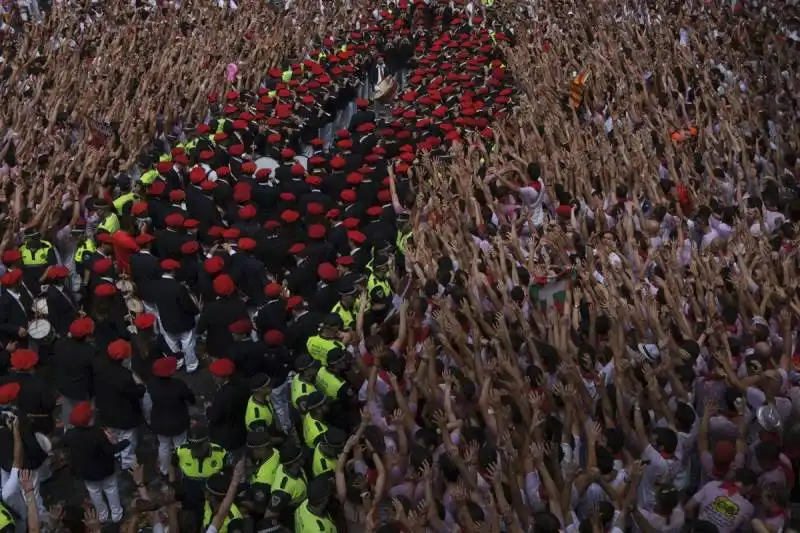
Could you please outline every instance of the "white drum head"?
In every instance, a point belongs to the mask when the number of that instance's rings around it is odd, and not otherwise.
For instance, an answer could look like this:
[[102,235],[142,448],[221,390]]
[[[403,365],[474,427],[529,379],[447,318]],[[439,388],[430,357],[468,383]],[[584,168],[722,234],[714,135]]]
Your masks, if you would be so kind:
[[259,157],[254,162],[258,171],[265,168],[270,170],[274,172],[274,171],[279,165],[278,161],[270,157]]
[[306,156],[298,155],[299,156],[295,156],[294,160],[299,163],[307,170],[308,168],[308,159]]
[[135,314],[143,313],[144,307],[140,299],[136,298],[130,298],[126,300],[126,305],[129,311]]
[[51,324],[47,320],[43,319],[37,319],[30,322],[28,326],[28,333],[31,338],[35,340],[42,340],[46,338],[50,335],[52,328]]
[[38,298],[33,301],[32,308],[35,315],[46,316],[48,315],[48,306],[46,298]]
[[134,289],[133,283],[129,280],[125,279],[121,279],[116,282],[116,286],[121,292],[126,293],[133,293]]

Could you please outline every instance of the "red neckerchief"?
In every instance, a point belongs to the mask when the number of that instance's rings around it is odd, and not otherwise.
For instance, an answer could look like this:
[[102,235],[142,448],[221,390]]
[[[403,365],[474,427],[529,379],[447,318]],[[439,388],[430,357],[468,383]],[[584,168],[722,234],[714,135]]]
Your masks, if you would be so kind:
[[673,454],[662,451],[658,451],[662,458],[663,458],[667,460],[675,458]]
[[771,507],[765,510],[765,514],[767,518],[785,517],[787,513],[785,509],[777,505],[772,505]]
[[728,496],[733,496],[739,493],[739,487],[734,482],[728,481],[723,481],[720,485],[720,489],[726,491]]

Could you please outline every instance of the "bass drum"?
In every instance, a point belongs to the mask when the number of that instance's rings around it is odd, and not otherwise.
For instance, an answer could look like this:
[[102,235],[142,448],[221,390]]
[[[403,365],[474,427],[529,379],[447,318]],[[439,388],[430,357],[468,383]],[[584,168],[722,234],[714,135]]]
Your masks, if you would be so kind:
[[273,176],[275,170],[279,165],[278,161],[270,157],[260,157],[254,161],[257,170],[265,169],[269,169],[273,172]]
[[304,168],[304,169],[308,170],[308,157],[300,155],[296,156],[295,156],[294,160],[298,163],[300,163]]
[[30,338],[34,341],[41,345],[46,344],[50,344],[55,338],[55,332],[50,322],[45,319],[36,319],[29,322],[27,330]]

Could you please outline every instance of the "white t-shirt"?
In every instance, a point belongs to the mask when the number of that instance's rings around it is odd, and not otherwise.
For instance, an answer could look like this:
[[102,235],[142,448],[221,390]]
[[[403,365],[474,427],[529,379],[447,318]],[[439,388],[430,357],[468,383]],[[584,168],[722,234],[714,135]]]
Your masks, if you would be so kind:
[[642,479],[638,488],[638,502],[641,507],[647,509],[652,509],[655,503],[655,489],[656,483],[671,483],[674,479],[678,461],[673,458],[664,458],[652,445],[648,444],[642,455],[642,459],[651,462],[645,467]]

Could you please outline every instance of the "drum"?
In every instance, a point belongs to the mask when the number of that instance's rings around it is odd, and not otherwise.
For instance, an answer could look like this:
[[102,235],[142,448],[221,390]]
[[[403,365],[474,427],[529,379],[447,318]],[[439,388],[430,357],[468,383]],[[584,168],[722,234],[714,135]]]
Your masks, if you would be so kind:
[[43,316],[45,317],[48,316],[48,306],[46,298],[42,297],[34,300],[33,299],[32,310],[35,316]]
[[375,86],[375,93],[374,100],[381,103],[387,103],[394,97],[397,90],[397,82],[392,76],[388,76]]
[[116,282],[116,286],[119,291],[125,294],[129,294],[134,292],[134,286],[133,282],[127,279],[121,279]]
[[36,319],[29,322],[27,330],[28,330],[28,334],[31,339],[39,344],[49,344],[55,339],[55,332],[50,322],[45,319]]
[[144,310],[144,306],[141,300],[136,297],[132,296],[124,300],[129,311],[135,314],[141,314]]
[[308,168],[308,158],[305,156],[299,155],[294,158],[294,160],[298,163],[300,163],[303,167],[303,168],[307,170]]
[[272,158],[268,157],[259,157],[254,161],[256,165],[257,170],[264,169],[264,168],[269,169],[274,172],[274,171],[279,165],[278,161]]

